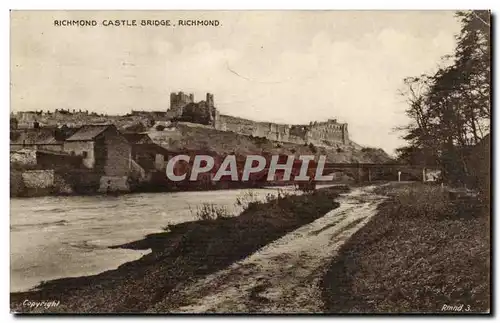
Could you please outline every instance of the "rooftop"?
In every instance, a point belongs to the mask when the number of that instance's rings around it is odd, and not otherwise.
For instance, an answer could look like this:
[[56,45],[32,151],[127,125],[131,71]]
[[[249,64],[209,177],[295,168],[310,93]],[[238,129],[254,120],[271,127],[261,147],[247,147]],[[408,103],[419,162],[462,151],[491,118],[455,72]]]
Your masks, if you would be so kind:
[[35,145],[35,144],[40,145],[56,144],[61,143],[55,137],[54,129],[50,128],[41,128],[37,129],[24,129],[20,131],[11,131],[11,138],[10,143],[12,144]]
[[114,125],[110,124],[103,124],[101,125],[85,125],[80,127],[73,135],[66,139],[66,141],[89,141],[93,140],[99,135],[111,127],[115,127]]

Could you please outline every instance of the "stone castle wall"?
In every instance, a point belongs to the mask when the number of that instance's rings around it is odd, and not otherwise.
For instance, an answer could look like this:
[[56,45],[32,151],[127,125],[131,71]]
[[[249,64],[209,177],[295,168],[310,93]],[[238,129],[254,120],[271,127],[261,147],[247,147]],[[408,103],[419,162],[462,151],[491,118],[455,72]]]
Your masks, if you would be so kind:
[[332,143],[338,142],[347,143],[349,139],[348,136],[347,123],[338,123],[336,119],[330,119],[325,122],[313,122],[307,127],[306,140],[313,141],[331,142]]
[[227,115],[219,114],[214,126],[216,130],[226,131],[230,131],[241,134],[257,137],[264,137],[270,140],[283,141],[289,141],[289,126],[284,124],[278,124],[267,122],[259,122]]
[[266,122],[259,122],[227,115],[219,114],[215,124],[215,129],[223,131],[231,131],[236,133],[258,137],[264,137],[270,140],[289,142],[304,144],[312,143],[321,145],[326,144],[333,144],[338,143],[347,144],[349,141],[347,130],[347,124],[343,124],[339,123],[335,120],[329,120],[321,123],[315,122],[308,125],[295,125],[281,124]]
[[213,126],[216,130],[234,132],[240,134],[257,137],[264,137],[270,140],[306,144],[310,143],[322,145],[328,145],[338,143],[347,144],[349,141],[346,123],[338,123],[336,119],[330,119],[325,122],[312,122],[307,125],[296,125],[280,124],[269,122],[260,122],[228,115],[220,114],[215,107],[213,94],[207,93],[206,100],[195,103],[193,94],[186,94],[182,92],[171,93],[171,107],[169,111],[177,120],[204,124]]

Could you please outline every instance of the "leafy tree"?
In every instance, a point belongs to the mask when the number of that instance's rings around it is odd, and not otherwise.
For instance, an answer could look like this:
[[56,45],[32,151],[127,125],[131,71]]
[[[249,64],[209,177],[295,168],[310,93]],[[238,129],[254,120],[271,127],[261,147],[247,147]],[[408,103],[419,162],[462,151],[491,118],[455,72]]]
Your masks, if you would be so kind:
[[408,141],[408,146],[398,149],[399,159],[408,163],[412,163],[440,165],[444,171],[445,178],[452,182],[464,182],[469,174],[466,161],[470,147],[477,144],[489,133],[491,113],[490,84],[491,75],[490,64],[490,11],[459,11],[456,15],[460,22],[462,27],[457,39],[457,45],[453,55],[443,58],[443,64],[434,75],[422,75],[418,77],[409,77],[404,80],[405,87],[400,94],[407,98],[408,107],[405,113],[410,117],[411,123],[399,129],[405,132],[404,139]]
[[154,128],[158,131],[162,131],[167,127],[161,124],[158,125]]

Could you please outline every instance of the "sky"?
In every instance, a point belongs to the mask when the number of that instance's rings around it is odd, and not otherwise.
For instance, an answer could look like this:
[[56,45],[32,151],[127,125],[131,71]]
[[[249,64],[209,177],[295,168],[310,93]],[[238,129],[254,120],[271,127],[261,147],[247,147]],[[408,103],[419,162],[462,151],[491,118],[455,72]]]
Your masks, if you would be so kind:
[[[221,113],[261,121],[296,124],[333,119],[348,123],[349,137],[360,145],[381,148],[391,154],[405,142],[394,128],[408,123],[405,99],[398,94],[405,77],[434,72],[441,62],[441,57],[453,53],[460,26],[453,11],[174,11],[11,11],[11,111],[70,109],[85,110],[111,114],[125,114],[133,110],[165,111],[169,108],[170,92],[184,91],[195,95],[195,101],[203,100],[207,92],[213,93],[216,106]],[[95,20],[98,26],[54,26],[54,20],[72,20],[76,19]],[[178,20],[217,20],[220,26],[180,26]],[[103,26],[103,20],[136,20],[137,26]],[[141,26],[141,20],[170,20],[171,26]]]

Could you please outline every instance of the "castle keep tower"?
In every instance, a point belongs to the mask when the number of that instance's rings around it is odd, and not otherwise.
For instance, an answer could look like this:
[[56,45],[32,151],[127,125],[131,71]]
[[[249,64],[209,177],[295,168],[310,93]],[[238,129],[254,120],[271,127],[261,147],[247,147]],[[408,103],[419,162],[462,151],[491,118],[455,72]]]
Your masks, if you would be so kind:
[[219,114],[214,104],[214,95],[210,93],[206,93],[206,100],[195,103],[193,94],[186,94],[182,92],[170,93],[170,108],[169,110],[173,119],[180,121],[198,123],[208,125],[215,127]]
[[207,93],[206,96],[206,102],[208,107],[214,107],[214,95],[210,93]]
[[174,116],[178,117],[182,116],[184,107],[188,105],[190,103],[194,103],[194,96],[191,92],[191,94],[186,94],[183,92],[177,92],[179,93],[172,92],[170,95],[170,110],[173,111]]

